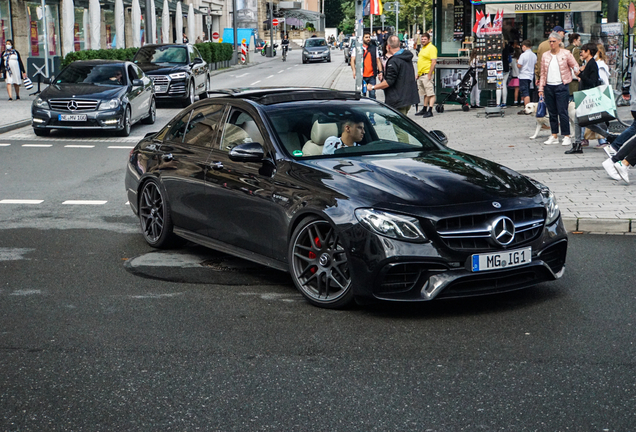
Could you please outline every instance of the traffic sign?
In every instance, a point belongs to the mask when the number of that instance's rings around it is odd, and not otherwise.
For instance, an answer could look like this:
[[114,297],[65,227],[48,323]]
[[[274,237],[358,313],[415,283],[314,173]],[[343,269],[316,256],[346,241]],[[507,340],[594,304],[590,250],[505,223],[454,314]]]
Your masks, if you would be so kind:
[[629,28],[633,28],[635,23],[636,15],[636,9],[634,3],[635,2],[630,2],[628,12],[628,18]]
[[279,23],[278,19],[274,18],[272,21],[272,25],[274,26],[278,26],[279,24]]
[[212,33],[212,37],[213,41],[217,41],[219,38],[219,33],[215,31],[215,32]]

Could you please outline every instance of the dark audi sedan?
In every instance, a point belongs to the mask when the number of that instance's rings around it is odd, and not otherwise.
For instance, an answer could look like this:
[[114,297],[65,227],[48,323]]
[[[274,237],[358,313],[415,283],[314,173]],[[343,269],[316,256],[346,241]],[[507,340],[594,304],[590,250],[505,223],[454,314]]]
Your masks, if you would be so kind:
[[122,136],[128,136],[134,123],[141,121],[148,124],[154,124],[156,117],[156,105],[152,83],[137,66],[129,62],[103,60],[75,61],[63,69],[57,77],[53,76],[48,87],[32,103],[32,126],[35,134],[39,136],[47,136],[52,129],[96,129],[115,130]]
[[568,240],[553,193],[545,186],[502,165],[445,147],[446,136],[440,131],[427,132],[408,118],[376,101],[332,89],[233,89],[185,109],[156,134],[146,137],[131,151],[124,182],[133,212],[139,216],[143,237],[152,247],[171,247],[184,239],[290,273],[296,286],[309,302],[320,307],[341,308],[355,300],[361,303],[378,300],[415,302],[504,292],[524,288],[563,276]]

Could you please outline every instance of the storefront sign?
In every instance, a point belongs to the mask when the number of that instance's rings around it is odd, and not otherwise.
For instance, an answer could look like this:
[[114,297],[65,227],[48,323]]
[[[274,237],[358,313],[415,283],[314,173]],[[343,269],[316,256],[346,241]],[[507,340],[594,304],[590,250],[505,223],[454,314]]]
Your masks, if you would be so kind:
[[80,34],[79,23],[75,23],[74,26],[74,49],[76,52],[81,50],[80,45]]
[[438,69],[460,69],[469,68],[469,58],[454,58],[438,57],[435,68]]
[[583,1],[581,2],[540,2],[506,3],[493,2],[486,4],[486,13],[495,13],[499,10],[503,10],[505,14],[512,13],[516,14],[529,13],[562,12],[580,12],[601,11],[601,1]]
[[39,51],[38,30],[38,25],[37,21],[31,21],[30,24],[30,30],[31,52],[31,56],[36,57],[40,56],[39,55]]

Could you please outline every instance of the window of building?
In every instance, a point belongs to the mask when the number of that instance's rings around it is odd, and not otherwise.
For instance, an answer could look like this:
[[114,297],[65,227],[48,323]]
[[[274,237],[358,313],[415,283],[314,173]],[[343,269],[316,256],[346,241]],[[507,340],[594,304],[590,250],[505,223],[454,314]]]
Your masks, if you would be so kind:
[[29,28],[29,36],[30,56],[35,57],[45,57],[45,39],[44,16],[46,16],[46,42],[49,56],[61,55],[61,38],[59,28],[59,9],[57,4],[50,4],[45,6],[45,11],[42,10],[41,3],[36,3],[26,2],[27,20]]
[[3,51],[5,48],[5,44],[7,39],[12,39],[11,28],[10,2],[7,0],[0,0],[0,47]]

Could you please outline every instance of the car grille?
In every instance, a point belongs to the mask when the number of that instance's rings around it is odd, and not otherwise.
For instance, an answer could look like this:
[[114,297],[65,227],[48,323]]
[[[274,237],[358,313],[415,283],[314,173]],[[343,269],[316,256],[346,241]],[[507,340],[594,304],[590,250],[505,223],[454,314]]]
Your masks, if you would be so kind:
[[391,293],[407,291],[411,289],[414,286],[418,279],[422,270],[420,264],[397,264],[390,267],[385,273],[379,288],[379,293]]
[[[49,102],[51,109],[58,111],[80,112],[85,111],[94,111],[97,107],[99,103],[99,100],[70,99],[50,99]],[[74,102],[76,109],[69,109],[69,103]]]
[[443,219],[437,222],[437,233],[444,244],[451,249],[459,251],[494,250],[501,249],[501,245],[497,244],[492,237],[489,226],[496,217],[505,216],[511,219],[515,226],[515,237],[507,247],[518,246],[533,240],[540,235],[545,222],[544,207],[501,212],[490,214],[479,214]]
[[169,90],[169,94],[182,94],[186,92],[186,83],[187,82],[184,81],[180,82],[173,82]]
[[564,266],[567,252],[567,242],[563,241],[549,247],[543,251],[539,254],[539,258],[545,262],[551,269],[554,273],[558,273]]
[[165,76],[150,76],[154,84],[156,93],[163,93],[167,92],[169,85],[170,80]]

